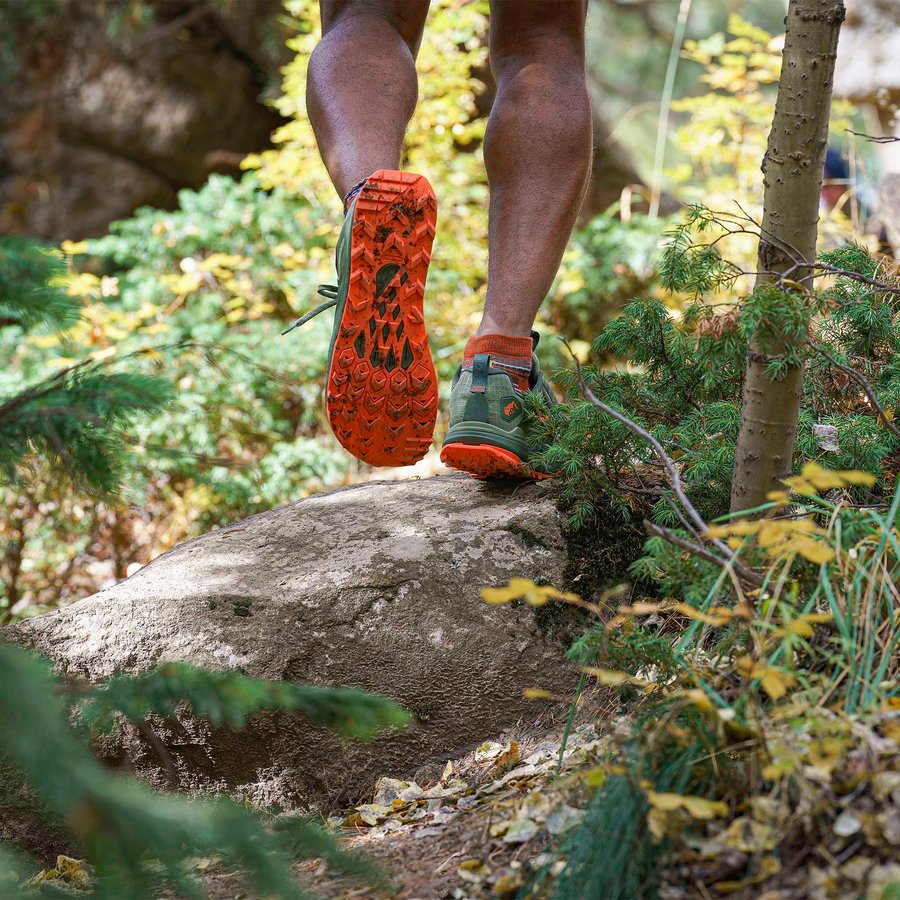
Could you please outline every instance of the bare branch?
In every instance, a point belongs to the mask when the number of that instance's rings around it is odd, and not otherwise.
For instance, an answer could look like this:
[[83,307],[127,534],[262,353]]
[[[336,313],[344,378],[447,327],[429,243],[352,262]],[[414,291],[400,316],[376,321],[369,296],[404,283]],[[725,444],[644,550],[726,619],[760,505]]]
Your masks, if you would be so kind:
[[863,139],[869,142],[880,144],[888,144],[896,142],[900,142],[900,137],[892,136],[875,136],[856,132],[850,129],[846,129],[847,133]]
[[820,344],[809,338],[806,343],[814,350],[826,358],[830,364],[842,371],[857,382],[863,390],[876,411],[876,415],[881,421],[896,437],[900,438],[900,429],[891,421],[876,395],[869,381],[857,370],[840,362]]
[[823,263],[815,263],[812,267],[821,271],[827,274],[831,274],[846,278],[866,284],[875,288],[880,292],[889,293],[900,295],[900,286],[894,286],[878,280],[870,278],[861,274]]
[[[707,534],[709,526],[693,505],[684,491],[680,476],[674,462],[656,438],[650,433],[623,414],[599,400],[584,380],[580,362],[567,341],[561,338],[575,362],[578,381],[584,396],[595,407],[624,425],[650,445],[666,472],[671,487],[685,512],[700,534]],[[723,542],[713,538],[711,542],[724,557],[724,562],[743,578],[751,583],[758,584],[758,575],[736,559],[733,551]]]
[[723,568],[731,568],[745,580],[758,586],[763,583],[762,577],[743,566],[738,567],[734,558],[727,560],[721,557],[704,547],[684,539],[665,528],[644,518],[644,527],[649,535],[660,537],[675,546]]

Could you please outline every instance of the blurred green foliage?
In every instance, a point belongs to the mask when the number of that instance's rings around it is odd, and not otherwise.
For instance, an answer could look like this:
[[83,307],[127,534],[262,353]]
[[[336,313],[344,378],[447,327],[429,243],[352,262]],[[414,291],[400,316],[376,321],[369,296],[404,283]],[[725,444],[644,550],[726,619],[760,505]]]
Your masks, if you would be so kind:
[[81,305],[67,294],[64,285],[65,266],[59,252],[28,239],[8,236],[0,238],[0,343],[19,365],[8,365],[0,375],[0,494],[7,502],[8,513],[0,523],[0,573],[4,580],[0,601],[0,624],[7,622],[18,599],[18,576],[26,566],[23,530],[32,518],[21,501],[31,484],[44,473],[54,492],[59,488],[82,497],[116,499],[130,459],[128,431],[163,407],[173,393],[167,380],[140,371],[134,366],[114,368],[83,354],[71,359],[40,359],[41,353],[27,352],[37,344],[55,343],[58,330],[77,326]]
[[[386,727],[405,725],[409,715],[387,700],[358,692],[261,681],[232,673],[216,673],[180,665],[169,665],[137,677],[119,676],[101,685],[61,684],[50,672],[48,663],[18,648],[0,643],[0,681],[5,686],[0,699],[0,751],[6,775],[12,770],[27,783],[40,802],[39,822],[63,827],[86,862],[73,866],[80,883],[69,884],[100,898],[150,898],[173,889],[181,896],[204,896],[194,864],[198,856],[214,856],[239,870],[255,896],[294,898],[301,894],[289,864],[297,858],[323,858],[333,870],[384,885],[383,877],[369,861],[339,849],[335,840],[320,828],[298,817],[269,818],[228,800],[194,800],[152,792],[136,780],[106,772],[88,750],[73,712],[82,710],[81,724],[110,726],[117,715],[141,723],[150,713],[170,717],[191,712],[215,723],[241,727],[249,715],[272,710],[300,710],[308,719],[356,736],[369,736]],[[24,885],[19,880],[29,862],[0,846],[0,881],[5,897],[43,896],[54,887],[39,876]]]

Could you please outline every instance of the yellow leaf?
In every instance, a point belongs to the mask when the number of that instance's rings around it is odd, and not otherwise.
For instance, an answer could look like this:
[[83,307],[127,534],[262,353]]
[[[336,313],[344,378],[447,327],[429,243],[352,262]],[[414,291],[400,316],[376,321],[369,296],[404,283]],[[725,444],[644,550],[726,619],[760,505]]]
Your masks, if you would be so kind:
[[761,774],[763,779],[772,781],[779,780],[782,776],[791,772],[796,767],[792,761],[785,761],[777,763],[771,763],[762,768]]
[[28,343],[40,349],[50,349],[60,344],[61,340],[60,335],[55,334],[49,335],[34,335],[27,338]]
[[735,660],[735,670],[746,678],[751,678],[755,677],[754,672],[758,666],[749,655],[743,655]]
[[728,806],[724,802],[718,801],[711,801],[707,799],[695,796],[687,796],[683,798],[683,806],[694,819],[707,820],[717,817],[723,817],[727,815],[729,810]]
[[553,693],[545,689],[533,688],[526,688],[523,692],[523,699],[549,699],[553,697]]
[[161,274],[159,280],[172,294],[179,295],[184,295],[189,294],[197,290],[203,283],[203,278],[198,272],[194,271],[182,274]]
[[486,588],[481,590],[482,599],[489,604],[497,604],[509,602],[518,599],[523,599],[530,605],[536,607],[543,606],[551,599],[577,602],[580,598],[570,593],[562,593],[552,586],[539,586],[529,579],[521,578],[512,578],[505,588]]
[[789,548],[794,550],[799,554],[809,561],[818,564],[823,564],[829,562],[835,558],[835,553],[830,547],[823,543],[807,538],[799,538],[793,540],[790,544]]
[[582,771],[578,774],[588,787],[599,787],[604,783],[608,774],[606,767],[596,767]]
[[740,520],[731,523],[709,527],[706,533],[706,537],[719,538],[723,538],[731,536],[745,536],[757,533],[760,527],[763,523],[759,521],[752,521]]
[[721,839],[730,848],[746,853],[758,853],[762,851],[774,849],[779,843],[779,837],[773,828],[765,824],[746,817],[739,817],[732,821],[727,830]]
[[760,683],[763,689],[772,700],[777,700],[784,696],[789,689],[796,685],[796,679],[792,676],[780,670],[770,667],[765,667],[760,677]]
[[117,347],[113,345],[94,352],[90,355],[92,360],[100,361],[114,357],[117,352]]
[[851,485],[872,486],[875,482],[875,478],[872,474],[856,470],[826,470],[819,463],[809,462],[802,467],[800,476],[785,479],[785,483],[794,489],[797,494],[811,495],[818,491],[841,488]]
[[457,871],[460,878],[465,881],[476,883],[482,881],[492,872],[482,859],[470,859],[461,863],[458,867]]
[[649,790],[644,793],[649,804],[652,808],[664,811],[672,811],[678,809],[683,809],[695,819],[708,820],[727,815],[729,810],[726,803],[719,801],[713,801],[702,797],[689,795],[685,796],[674,793],[662,793]]
[[58,357],[51,360],[48,364],[50,367],[62,369],[76,364],[78,359],[70,357]]
[[643,686],[647,683],[642,679],[635,676],[630,676],[624,672],[592,667],[587,667],[583,669],[586,674],[596,678],[599,684],[607,686],[616,686],[627,683],[637,686]]
[[676,603],[671,607],[676,611],[689,618],[714,626],[720,626],[728,623],[735,615],[734,611],[724,607],[716,607],[705,613],[687,604],[681,603]]
[[610,670],[589,667],[584,669],[585,673],[596,678],[601,685],[612,686],[624,684],[628,681],[629,677],[625,672]]
[[666,835],[668,831],[668,826],[670,819],[669,815],[664,811],[657,809],[651,809],[647,816],[647,824],[654,844],[659,844]]
[[624,615],[634,615],[639,616],[655,614],[659,611],[660,607],[659,603],[640,601],[628,606],[620,606],[618,610],[619,614]]
[[712,711],[713,705],[707,694],[701,689],[692,689],[684,692],[684,696],[695,706],[703,712],[707,712]]
[[838,473],[846,483],[853,485],[869,486],[870,487],[874,485],[876,481],[876,476],[870,473],[857,470],[843,470]]
[[489,604],[501,604],[510,602],[518,597],[517,593],[506,587],[504,588],[482,588],[481,593],[482,600]]
[[207,270],[222,267],[226,267],[230,268],[238,264],[242,261],[243,257],[239,255],[227,254],[219,252],[215,252],[196,263],[199,268]]
[[385,806],[378,804],[364,804],[357,807],[355,812],[364,823],[371,826],[375,825],[380,821],[388,817],[392,811],[391,807]]
[[68,255],[77,255],[86,253],[88,248],[88,241],[78,241],[64,240],[60,246],[61,251]]
[[652,791],[647,791],[646,794],[648,802],[652,808],[664,811],[673,811],[681,808],[683,799],[681,795],[670,793],[659,793]]
[[531,580],[522,578],[511,578],[505,588],[486,588],[481,591],[482,598],[485,602],[494,604],[499,603],[505,603],[520,598],[530,591],[534,591],[537,587]]
[[510,898],[518,896],[519,892],[523,885],[523,877],[521,873],[516,872],[502,876],[492,885],[492,894],[497,897],[504,898]]
[[789,623],[787,630],[788,632],[805,638],[813,637],[814,631],[810,624],[801,618],[799,618]]

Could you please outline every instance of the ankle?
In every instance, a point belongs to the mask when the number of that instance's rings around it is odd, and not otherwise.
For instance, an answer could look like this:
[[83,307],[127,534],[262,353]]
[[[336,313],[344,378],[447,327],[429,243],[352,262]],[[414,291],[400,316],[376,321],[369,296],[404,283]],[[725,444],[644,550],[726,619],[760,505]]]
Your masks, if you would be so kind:
[[530,337],[494,333],[477,335],[469,339],[464,352],[464,364],[470,364],[478,354],[488,354],[491,358],[491,366],[506,373],[512,382],[515,389],[521,393],[529,390],[532,365],[532,341]]
[[533,322],[531,321],[489,318],[485,316],[476,330],[474,337],[483,337],[489,335],[500,335],[517,338],[530,338]]

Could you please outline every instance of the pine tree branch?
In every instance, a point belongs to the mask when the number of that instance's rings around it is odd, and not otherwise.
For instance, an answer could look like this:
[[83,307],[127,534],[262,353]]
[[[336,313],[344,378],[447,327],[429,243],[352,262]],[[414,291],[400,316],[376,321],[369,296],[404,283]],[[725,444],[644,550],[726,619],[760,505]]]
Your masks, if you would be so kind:
[[[595,396],[583,377],[580,361],[565,338],[560,338],[572,357],[575,364],[578,382],[583,394],[590,404],[622,424],[649,444],[665,470],[671,487],[685,512],[694,525],[701,534],[706,534],[710,527],[692,504],[685,492],[675,463],[655,437],[639,425],[617,410],[601,401]],[[724,558],[722,562],[747,581],[756,585],[760,583],[758,575],[736,559],[734,551],[717,538],[710,541],[722,554]]]
[[8,415],[16,409],[33,401],[53,393],[61,387],[65,382],[66,377],[75,371],[81,369],[93,361],[88,360],[76,363],[61,370],[49,378],[15,395],[0,405],[0,419]]

